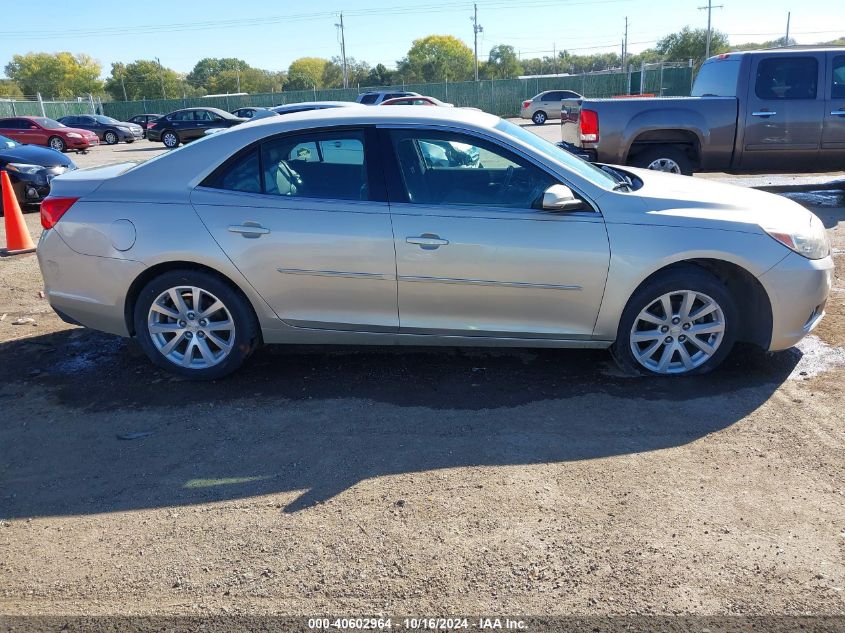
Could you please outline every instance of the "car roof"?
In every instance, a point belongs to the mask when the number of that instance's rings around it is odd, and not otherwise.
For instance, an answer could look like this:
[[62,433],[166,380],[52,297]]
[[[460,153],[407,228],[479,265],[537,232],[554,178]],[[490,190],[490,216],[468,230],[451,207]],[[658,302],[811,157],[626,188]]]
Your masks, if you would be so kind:
[[307,101],[305,102],[299,102],[284,104],[279,104],[273,107],[272,109],[286,107],[343,107],[350,106],[361,107],[360,103],[349,101]]
[[740,51],[731,51],[718,55],[713,55],[705,61],[730,58],[736,56],[756,54],[789,54],[812,53],[841,52],[845,51],[845,46],[810,46],[800,46],[769,48],[764,48]]

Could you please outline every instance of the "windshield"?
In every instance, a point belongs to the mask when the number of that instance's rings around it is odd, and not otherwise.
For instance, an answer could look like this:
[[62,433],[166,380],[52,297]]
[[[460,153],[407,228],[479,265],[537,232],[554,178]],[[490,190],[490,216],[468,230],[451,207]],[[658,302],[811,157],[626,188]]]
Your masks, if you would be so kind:
[[31,119],[42,127],[48,129],[55,129],[67,127],[57,121],[44,117],[36,117]]
[[102,115],[97,115],[93,117],[100,123],[110,125],[121,123],[114,118]]
[[691,92],[692,96],[700,97],[705,96],[734,97],[736,96],[740,65],[740,59],[716,58],[703,64],[696,78]]
[[518,125],[502,120],[494,127],[514,137],[530,146],[547,157],[565,166],[593,184],[605,188],[612,188],[619,182],[612,176],[599,168],[544,139]]
[[18,143],[4,136],[0,135],[0,147],[9,148],[13,148],[19,145]]

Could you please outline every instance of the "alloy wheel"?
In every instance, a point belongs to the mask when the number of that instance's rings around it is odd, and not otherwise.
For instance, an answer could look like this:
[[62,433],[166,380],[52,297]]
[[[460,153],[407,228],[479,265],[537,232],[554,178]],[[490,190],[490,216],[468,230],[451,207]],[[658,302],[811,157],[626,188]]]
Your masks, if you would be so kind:
[[706,294],[691,290],[680,290],[664,294],[651,302],[640,311],[633,323],[630,335],[630,349],[637,362],[648,370],[660,374],[682,374],[698,368],[715,355],[725,337],[726,324],[723,310],[715,300]]
[[193,286],[178,286],[162,292],[151,305],[148,313],[147,324],[150,337],[157,350],[172,363],[190,369],[204,369],[217,365],[226,359],[233,348],[235,337],[235,324],[229,309],[213,294],[201,288]]
[[681,174],[682,172],[681,168],[677,162],[669,158],[658,158],[648,164],[647,168],[651,170],[659,171],[676,174]]
[[50,147],[57,151],[64,151],[65,147],[65,144],[62,139],[58,138],[59,137],[55,137],[50,140]]
[[171,148],[178,146],[178,139],[174,132],[168,132],[163,135],[162,141],[166,147]]
[[107,132],[104,137],[104,141],[105,140],[107,144],[112,145],[117,143],[118,141],[117,135],[113,132]]

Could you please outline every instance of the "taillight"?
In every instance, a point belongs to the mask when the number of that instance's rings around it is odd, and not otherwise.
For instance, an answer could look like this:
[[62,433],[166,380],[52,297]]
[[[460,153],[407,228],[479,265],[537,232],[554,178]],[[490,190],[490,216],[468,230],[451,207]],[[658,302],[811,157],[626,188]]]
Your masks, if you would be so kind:
[[522,106],[523,109],[525,109],[529,107],[531,103],[531,100],[525,100],[527,101],[523,101]]
[[580,140],[583,142],[595,143],[599,141],[599,124],[597,112],[583,108],[580,113]]
[[62,217],[78,199],[74,197],[48,197],[41,202],[40,216],[43,229],[50,229],[54,227]]
[[156,126],[156,122],[152,122],[152,121],[147,123],[147,129],[151,129],[155,127]]

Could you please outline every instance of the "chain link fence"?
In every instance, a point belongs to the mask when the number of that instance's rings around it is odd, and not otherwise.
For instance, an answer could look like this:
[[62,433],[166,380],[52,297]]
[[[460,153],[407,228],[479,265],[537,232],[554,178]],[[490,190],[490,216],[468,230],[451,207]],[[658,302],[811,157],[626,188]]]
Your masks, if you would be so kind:
[[689,96],[691,88],[693,67],[687,63],[656,63],[626,72],[620,69],[574,75],[526,77],[517,79],[394,85],[321,90],[317,89],[245,95],[229,95],[209,98],[151,99],[94,103],[92,99],[72,101],[17,101],[0,99],[0,116],[35,115],[43,114],[52,118],[75,114],[89,114],[97,111],[120,120],[126,120],[137,114],[152,113],[164,114],[186,107],[215,107],[228,111],[247,106],[271,106],[308,101],[354,101],[358,94],[370,90],[408,90],[435,97],[462,107],[473,107],[504,117],[518,116],[522,102],[545,90],[558,89],[572,90],[587,97],[596,98],[643,94],[654,94],[660,96]]

